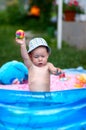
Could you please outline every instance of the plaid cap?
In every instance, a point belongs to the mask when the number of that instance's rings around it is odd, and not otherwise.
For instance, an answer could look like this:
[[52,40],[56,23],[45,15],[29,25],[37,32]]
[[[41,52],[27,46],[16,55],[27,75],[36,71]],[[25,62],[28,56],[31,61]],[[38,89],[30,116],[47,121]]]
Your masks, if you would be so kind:
[[51,53],[51,50],[46,41],[42,38],[33,38],[29,43],[29,48],[28,53],[29,53],[35,49],[40,46],[44,46],[47,47],[49,53]]

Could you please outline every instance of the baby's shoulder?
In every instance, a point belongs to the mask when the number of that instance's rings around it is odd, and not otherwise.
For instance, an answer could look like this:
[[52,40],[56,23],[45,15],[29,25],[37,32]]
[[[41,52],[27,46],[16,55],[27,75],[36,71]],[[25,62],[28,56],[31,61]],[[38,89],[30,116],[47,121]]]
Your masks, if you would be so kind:
[[48,67],[53,66],[53,64],[49,62],[47,64]]

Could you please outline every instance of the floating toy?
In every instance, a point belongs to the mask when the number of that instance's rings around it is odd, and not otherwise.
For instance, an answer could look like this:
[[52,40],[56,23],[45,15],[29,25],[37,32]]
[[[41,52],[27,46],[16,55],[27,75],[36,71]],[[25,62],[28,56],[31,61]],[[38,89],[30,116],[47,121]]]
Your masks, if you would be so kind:
[[25,34],[23,30],[17,30],[16,33],[16,38],[21,39],[23,39],[25,36]]
[[10,61],[4,64],[0,67],[0,84],[4,84],[5,85],[10,84],[8,85],[15,84],[24,83],[22,82],[28,79],[28,70],[26,66],[21,62],[19,62],[15,60],[12,61]]
[[69,79],[65,74],[64,72],[60,74],[59,77],[60,81],[65,81]]
[[76,82],[75,87],[80,88],[82,88],[85,83],[86,85],[86,74],[80,74],[76,76]]
[[56,75],[58,75],[60,80],[63,81],[67,80],[68,79],[64,72],[58,72],[58,70]]

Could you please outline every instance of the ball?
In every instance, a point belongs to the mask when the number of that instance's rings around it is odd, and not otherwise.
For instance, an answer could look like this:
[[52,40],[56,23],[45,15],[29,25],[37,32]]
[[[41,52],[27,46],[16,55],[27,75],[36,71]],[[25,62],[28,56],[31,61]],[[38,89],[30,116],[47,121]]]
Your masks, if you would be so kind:
[[22,39],[26,36],[25,35],[24,31],[20,29],[21,30],[17,30],[16,33],[16,38],[21,39]]

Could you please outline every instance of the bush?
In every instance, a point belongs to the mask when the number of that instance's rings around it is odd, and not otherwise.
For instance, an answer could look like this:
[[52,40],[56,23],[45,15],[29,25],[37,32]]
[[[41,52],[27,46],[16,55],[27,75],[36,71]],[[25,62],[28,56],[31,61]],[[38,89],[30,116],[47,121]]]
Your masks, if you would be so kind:
[[[6,8],[7,16],[8,16],[8,21],[10,24],[17,24],[17,23],[22,23],[24,19],[25,16],[25,12],[22,10],[22,12],[21,11],[19,2],[17,0],[13,0],[13,1],[7,3],[7,8]],[[23,13],[22,13],[23,12]]]
[[33,0],[31,3],[30,8],[34,5],[38,6],[40,9],[40,16],[41,22],[45,24],[46,25],[48,25],[50,21],[52,8],[52,4],[53,0],[41,0],[43,1],[39,0]]
[[8,23],[8,19],[6,11],[0,11],[0,24],[4,24]]
[[30,8],[34,5],[38,6],[40,8],[41,14],[40,12],[40,17],[37,19],[33,17],[29,17],[28,15],[28,11],[30,10],[26,10],[25,12],[24,5],[25,4],[23,4],[18,0],[11,0],[13,1],[7,0],[7,3],[6,10],[2,12],[0,12],[0,24],[8,24],[15,25],[19,25],[19,26],[23,24],[24,26],[28,26],[26,27],[30,29],[37,28],[39,31],[40,29],[44,30],[48,29],[47,30],[50,34],[51,36],[51,29],[48,27],[51,27],[51,23],[50,21],[52,8],[52,4],[53,0],[46,0],[48,1],[44,0],[43,1],[37,0],[33,0],[30,4]]

